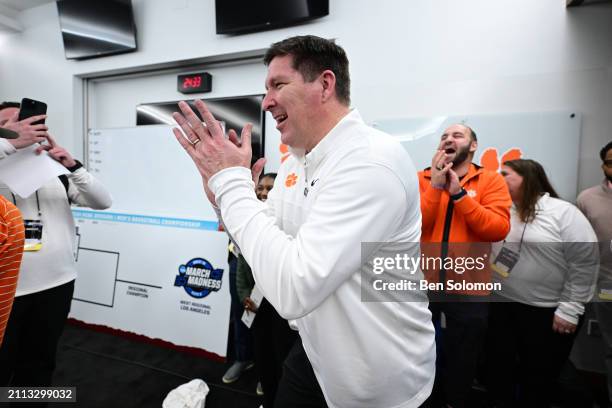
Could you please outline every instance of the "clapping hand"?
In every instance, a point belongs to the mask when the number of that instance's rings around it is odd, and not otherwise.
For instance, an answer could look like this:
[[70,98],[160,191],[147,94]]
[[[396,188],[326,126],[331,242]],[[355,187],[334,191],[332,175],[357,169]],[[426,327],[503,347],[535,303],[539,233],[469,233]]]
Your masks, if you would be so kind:
[[[181,129],[176,128],[172,130],[178,141],[192,159],[202,177],[205,191],[210,202],[216,206],[215,198],[208,186],[208,180],[216,173],[226,168],[240,166],[249,168],[252,156],[251,141],[252,124],[247,123],[242,130],[240,142],[236,133],[233,129],[228,132],[228,138],[225,138],[222,127],[209,110],[203,101],[197,100],[195,105],[204,121],[204,125],[186,102],[180,102],[179,107],[182,113],[174,112],[173,117]],[[265,163],[265,159],[261,158],[255,163],[251,169],[253,179],[256,185]]]
[[431,183],[434,188],[447,191],[452,195],[456,194],[461,191],[461,187],[459,178],[456,173],[452,170],[453,164],[452,162],[446,162],[448,155],[442,150],[437,150],[432,159],[431,172]]

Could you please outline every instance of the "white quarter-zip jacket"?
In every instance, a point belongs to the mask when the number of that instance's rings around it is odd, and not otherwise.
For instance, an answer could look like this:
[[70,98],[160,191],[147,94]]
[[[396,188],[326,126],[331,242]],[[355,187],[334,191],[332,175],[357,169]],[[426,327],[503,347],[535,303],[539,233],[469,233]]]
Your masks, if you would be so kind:
[[[522,237],[519,260],[507,278],[503,278],[494,272],[493,276],[494,282],[501,282],[503,290],[499,293],[504,298],[538,307],[557,307],[555,314],[567,321],[577,325],[580,316],[584,313],[584,304],[590,300],[594,292],[599,262],[596,235],[588,221],[578,208],[566,201],[551,197],[546,193],[536,202],[536,215],[534,220],[526,224],[522,222],[514,205],[511,209],[511,230],[506,238],[506,242],[519,243]],[[501,243],[497,243],[494,247],[493,260],[501,248]],[[576,248],[563,244],[578,243]]]
[[[283,163],[266,203],[257,201],[249,169],[238,167],[225,169],[212,176],[208,183],[216,198],[226,229],[237,243],[252,269],[256,283],[264,295],[284,318],[295,319],[306,352],[329,407],[372,408],[393,408],[418,407],[430,395],[435,373],[435,342],[426,293],[413,291],[413,302],[363,302],[361,296],[362,242],[419,242],[421,226],[420,203],[416,171],[409,156],[398,142],[391,137],[366,125],[357,111],[353,109],[306,155],[294,154]],[[419,255],[416,245],[414,257]]]
[[[75,279],[77,274],[74,255],[76,248],[75,225],[68,199],[74,204],[95,209],[104,209],[110,207],[112,200],[110,195],[101,183],[82,167],[72,173],[68,174],[69,185],[68,192],[58,177],[54,178],[37,190],[37,194],[33,194],[25,199],[12,194],[9,188],[4,183],[0,183],[0,193],[10,201],[14,201],[25,219],[41,219],[43,223],[42,240],[42,247],[39,251],[31,252],[24,252],[16,293],[16,297],[30,294],[53,288],[69,282]],[[17,151],[11,144],[4,140],[0,140],[0,160]]]

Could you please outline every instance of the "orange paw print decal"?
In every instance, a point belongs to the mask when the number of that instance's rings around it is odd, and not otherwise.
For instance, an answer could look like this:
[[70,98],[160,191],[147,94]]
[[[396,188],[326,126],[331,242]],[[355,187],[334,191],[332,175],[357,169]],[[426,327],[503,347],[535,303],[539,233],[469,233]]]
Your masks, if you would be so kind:
[[298,177],[295,173],[290,173],[287,177],[285,181],[285,186],[287,187],[291,187],[295,185],[297,181]]
[[522,158],[522,152],[520,148],[512,148],[506,151],[502,156],[500,161],[498,152],[496,148],[489,147],[484,150],[480,157],[480,165],[486,169],[494,171],[498,171],[503,163],[507,161],[518,159]]
[[290,155],[287,145],[281,143],[279,146],[279,150],[281,153],[281,163],[283,163]]

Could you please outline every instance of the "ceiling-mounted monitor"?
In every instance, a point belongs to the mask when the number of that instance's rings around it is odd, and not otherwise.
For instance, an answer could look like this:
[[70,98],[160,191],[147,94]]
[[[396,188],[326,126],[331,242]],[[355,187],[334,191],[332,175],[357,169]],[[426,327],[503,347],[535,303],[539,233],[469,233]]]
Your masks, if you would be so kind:
[[216,34],[240,34],[294,25],[325,16],[329,14],[329,0],[215,0],[216,12]]
[[57,0],[57,6],[66,58],[79,60],[135,51],[137,49],[136,34],[131,0]]

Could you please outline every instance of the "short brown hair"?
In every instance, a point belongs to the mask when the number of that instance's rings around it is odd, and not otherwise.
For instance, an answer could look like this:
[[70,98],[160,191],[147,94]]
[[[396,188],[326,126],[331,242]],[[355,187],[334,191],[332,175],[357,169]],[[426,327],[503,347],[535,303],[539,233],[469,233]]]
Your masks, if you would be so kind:
[[335,88],[338,100],[347,106],[350,106],[350,86],[349,63],[345,51],[333,41],[310,35],[298,36],[291,37],[279,42],[272,44],[264,56],[264,64],[269,65],[274,58],[289,55],[293,58],[293,68],[301,74],[305,81],[310,82],[314,81],[316,77],[326,70],[331,70],[334,74],[336,78],[336,83]]
[[16,102],[5,102],[7,101],[0,103],[0,111],[7,108],[20,108],[20,103]]

